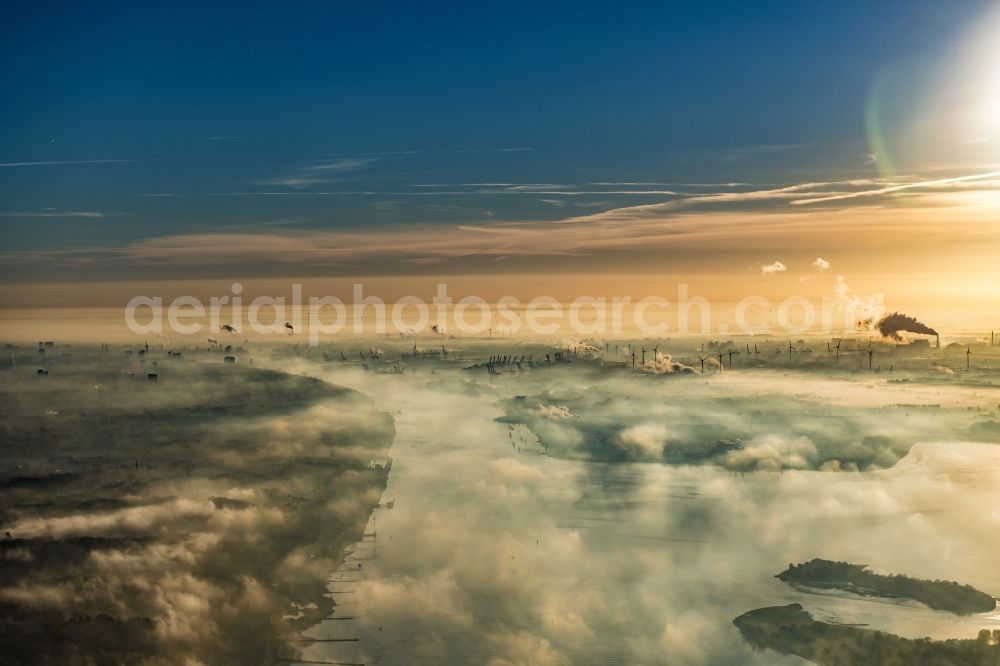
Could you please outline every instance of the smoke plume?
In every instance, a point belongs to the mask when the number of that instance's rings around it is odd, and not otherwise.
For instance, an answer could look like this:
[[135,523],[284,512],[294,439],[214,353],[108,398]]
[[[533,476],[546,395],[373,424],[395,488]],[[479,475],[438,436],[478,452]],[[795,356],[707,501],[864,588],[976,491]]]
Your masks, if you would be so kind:
[[878,321],[877,327],[880,333],[885,337],[897,340],[902,340],[901,331],[927,335],[938,335],[937,331],[912,317],[898,312],[894,312],[884,317]]

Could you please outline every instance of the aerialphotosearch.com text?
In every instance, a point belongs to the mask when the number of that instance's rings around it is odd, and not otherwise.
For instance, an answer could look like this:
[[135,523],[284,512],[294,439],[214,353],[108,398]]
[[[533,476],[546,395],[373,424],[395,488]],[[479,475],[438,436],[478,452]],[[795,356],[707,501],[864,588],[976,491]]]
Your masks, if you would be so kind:
[[136,335],[193,335],[251,331],[257,335],[304,335],[312,346],[326,338],[343,334],[478,336],[531,334],[542,337],[569,333],[583,338],[631,334],[641,336],[729,334],[759,335],[768,333],[845,332],[856,330],[857,322],[871,313],[857,312],[850,301],[826,297],[818,304],[802,296],[791,296],[775,302],[760,296],[748,296],[732,305],[730,320],[735,330],[726,325],[712,327],[712,305],[707,298],[691,294],[687,284],[679,283],[674,301],[662,296],[631,297],[627,296],[580,296],[567,303],[543,294],[527,301],[508,295],[490,302],[476,296],[450,297],[447,284],[439,283],[431,301],[408,295],[389,303],[375,294],[367,294],[363,283],[352,284],[352,298],[347,302],[333,295],[304,297],[301,283],[291,284],[291,297],[262,295],[244,300],[242,283],[234,282],[227,294],[210,297],[207,304],[194,296],[179,296],[165,303],[162,296],[139,295],[129,300],[124,311],[125,324]]

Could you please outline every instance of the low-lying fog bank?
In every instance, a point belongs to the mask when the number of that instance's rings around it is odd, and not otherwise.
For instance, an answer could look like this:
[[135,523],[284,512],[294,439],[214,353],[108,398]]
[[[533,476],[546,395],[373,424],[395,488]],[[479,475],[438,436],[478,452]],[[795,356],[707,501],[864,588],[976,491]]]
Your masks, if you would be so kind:
[[[946,407],[887,385],[867,387],[861,391],[880,394],[881,401],[832,401],[817,393],[816,379],[757,371],[733,372],[715,377],[662,377],[657,375],[605,373],[562,366],[538,375],[510,381],[524,393],[504,399],[505,422],[526,425],[549,455],[597,461],[639,461],[681,464],[715,464],[732,471],[819,469],[830,471],[866,470],[890,467],[905,456],[915,442],[960,439],[1000,442],[1000,419],[994,403],[970,412],[967,402]],[[859,391],[852,380],[837,381],[843,394]],[[822,382],[822,390],[830,391],[831,379]],[[947,395],[949,389],[937,389],[937,398]],[[895,399],[921,402],[891,402]]]
[[360,394],[315,379],[224,363],[221,355],[200,361],[158,350],[107,350],[54,348],[43,359],[48,375],[39,375],[34,363],[7,367],[0,374],[0,443],[0,521],[6,534],[0,544],[0,661],[8,663],[92,664],[97,663],[268,664],[299,651],[289,637],[330,613],[333,601],[325,596],[325,579],[342,558],[344,547],[358,539],[384,485],[388,470],[370,462],[385,460],[394,432],[393,420]]
[[[773,576],[791,563],[820,559],[867,564],[871,573],[963,582],[991,596],[1000,592],[1000,572],[995,565],[1000,479],[1000,391],[986,363],[961,376],[936,370],[942,359],[912,357],[888,373],[838,367],[835,352],[805,354],[796,368],[743,366],[693,368],[691,348],[625,363],[622,350],[603,344],[395,339],[307,346],[288,340],[261,345],[237,335],[182,347],[182,356],[62,349],[16,349],[17,366],[0,371],[3,384],[5,483],[2,618],[22,647],[54,660],[81,661],[84,653],[119,661],[261,663],[300,654],[304,660],[384,664],[799,664],[800,658],[754,647],[732,622],[752,609],[798,603],[822,625],[861,625],[906,639],[975,640],[979,631],[1000,629],[997,612],[956,615],[907,599],[869,599],[847,592],[788,586]],[[392,473],[365,537],[343,564],[344,547],[359,540],[386,474],[368,463],[383,458],[395,427]],[[329,577],[333,600],[321,596]]]
[[[774,603],[800,603],[824,622],[856,623],[909,639],[975,639],[981,629],[1000,629],[997,614],[956,615],[922,606],[816,594],[786,586],[773,576],[789,563],[821,558],[870,564],[872,571],[963,582],[991,594],[1000,593],[1000,574],[995,564],[995,535],[1000,528],[996,489],[1000,484],[1000,447],[991,443],[963,443],[970,425],[995,419],[993,411],[867,404],[821,414],[795,381],[773,382],[765,373],[738,395],[706,378],[649,376],[574,364],[510,373],[469,372],[443,363],[410,364],[404,374],[384,375],[351,363],[300,360],[297,367],[374,395],[382,408],[398,412],[393,471],[385,494],[395,505],[378,510],[378,553],[343,599],[355,619],[348,634],[340,621],[318,625],[309,634],[359,637],[361,646],[316,644],[306,652],[311,659],[389,664],[434,663],[505,664],[799,664],[801,658],[758,649],[731,622],[746,611]],[[534,432],[505,413],[513,404],[561,427],[600,417],[627,430],[689,412],[732,429],[751,427],[784,440],[770,449],[775,460],[788,461],[787,438],[799,439],[801,427],[867,454],[885,453],[864,467],[825,465],[807,456],[797,465],[758,465],[739,476],[715,464],[671,465],[658,455],[599,460],[587,454],[545,455]],[[579,447],[593,446],[590,431],[580,430]],[[868,437],[891,437],[868,447],[863,440]],[[921,444],[932,433],[943,438]],[[847,377],[843,391],[855,390]]]

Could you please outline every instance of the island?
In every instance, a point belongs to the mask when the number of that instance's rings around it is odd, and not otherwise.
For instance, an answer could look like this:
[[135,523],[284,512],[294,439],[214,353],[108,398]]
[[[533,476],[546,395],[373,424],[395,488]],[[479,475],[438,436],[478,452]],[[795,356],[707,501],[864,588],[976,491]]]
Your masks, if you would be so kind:
[[901,575],[881,575],[869,571],[866,566],[820,559],[814,559],[801,565],[790,564],[787,570],[775,576],[784,582],[815,588],[840,590],[868,597],[901,598],[911,599],[922,603],[934,610],[941,610],[963,615],[993,611],[996,607],[996,600],[990,595],[970,586],[950,581],[916,579]]
[[888,664],[934,664],[938,666],[995,666],[1000,663],[1000,631],[981,630],[976,639],[957,639],[938,641],[927,639],[910,639],[862,627],[832,624],[817,621],[798,603],[788,605],[762,608],[750,611],[736,618],[733,622],[747,641],[756,648],[769,648],[785,654],[793,654],[823,666],[874,666]]

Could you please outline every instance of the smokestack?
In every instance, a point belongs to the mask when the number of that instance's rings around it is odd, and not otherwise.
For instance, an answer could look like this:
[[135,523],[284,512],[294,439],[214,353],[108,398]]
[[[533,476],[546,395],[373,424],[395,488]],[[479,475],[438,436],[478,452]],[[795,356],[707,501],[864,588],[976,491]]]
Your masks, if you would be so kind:
[[903,339],[901,332],[905,331],[922,335],[935,335],[937,342],[937,346],[940,347],[940,338],[938,332],[932,328],[905,314],[894,312],[884,317],[878,321],[877,326],[878,330],[884,337],[899,341]]

